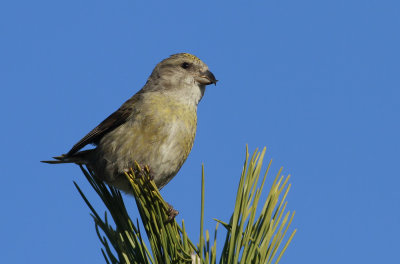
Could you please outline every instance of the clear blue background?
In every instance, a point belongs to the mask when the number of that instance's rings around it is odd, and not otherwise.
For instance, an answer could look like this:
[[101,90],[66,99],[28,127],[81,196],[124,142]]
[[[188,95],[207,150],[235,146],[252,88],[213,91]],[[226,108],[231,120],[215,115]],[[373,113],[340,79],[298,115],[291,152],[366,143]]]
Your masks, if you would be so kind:
[[[400,210],[399,177],[400,51],[400,2],[392,0],[298,1],[145,1],[38,1],[4,1],[0,3],[1,172],[2,186],[0,194],[1,211],[0,224],[1,263],[104,263],[89,211],[72,184],[73,179],[78,183],[101,212],[101,204],[77,167],[73,165],[49,166],[38,161],[64,153],[78,140],[142,87],[153,68],[159,61],[174,53],[191,52],[205,61],[220,81],[216,87],[209,87],[199,107],[198,130],[194,147],[187,161],[177,176],[161,193],[181,212],[177,220],[185,219],[190,235],[196,242],[198,237],[201,163],[205,163],[206,181],[206,228],[214,230],[213,217],[228,221],[232,208],[247,143],[252,152],[256,147],[267,146],[267,160],[274,158],[270,178],[284,165],[284,174],[291,174],[292,189],[288,198],[288,209],[297,211],[293,225],[298,231],[281,263],[399,263]],[[129,197],[126,201],[135,219],[134,201]]]

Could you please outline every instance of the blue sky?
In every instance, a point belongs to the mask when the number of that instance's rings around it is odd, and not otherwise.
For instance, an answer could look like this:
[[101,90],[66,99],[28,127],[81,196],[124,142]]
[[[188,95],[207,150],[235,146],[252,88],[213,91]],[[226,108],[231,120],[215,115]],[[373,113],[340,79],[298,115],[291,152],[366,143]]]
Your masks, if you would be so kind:
[[[216,87],[209,87],[198,109],[198,129],[194,147],[186,163],[171,183],[162,190],[163,197],[181,212],[177,220],[185,219],[192,240],[198,239],[201,164],[205,163],[206,183],[206,228],[213,231],[215,224],[212,218],[228,221],[232,208],[247,143],[251,151],[258,147],[267,146],[267,159],[273,159],[270,181],[282,165],[286,174],[291,174],[292,189],[288,197],[288,208],[297,212],[292,225],[299,230],[280,263],[398,263],[400,211],[399,173],[400,55],[400,3],[396,1],[306,1],[231,1],[227,2],[151,1],[38,1],[4,1],[0,3],[0,85],[1,89],[2,147],[0,154],[3,187],[0,196],[2,213],[0,223],[2,263],[104,263],[89,211],[72,184],[73,180],[77,182],[101,212],[102,206],[76,165],[49,166],[38,161],[67,152],[71,146],[142,87],[154,66],[165,57],[178,52],[190,52],[201,58],[220,81]],[[135,217],[133,198],[128,198],[126,202]]]

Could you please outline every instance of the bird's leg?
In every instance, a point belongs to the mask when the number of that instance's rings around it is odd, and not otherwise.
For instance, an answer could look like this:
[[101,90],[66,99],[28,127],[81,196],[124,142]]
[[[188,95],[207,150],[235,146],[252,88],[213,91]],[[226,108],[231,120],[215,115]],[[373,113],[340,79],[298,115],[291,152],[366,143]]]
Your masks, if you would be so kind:
[[[126,171],[133,172],[134,176],[138,178],[140,178],[139,177],[143,179],[148,180],[148,181],[144,183],[150,183],[150,181],[154,180],[154,176],[152,174],[149,166],[147,165],[142,165],[136,162],[135,163],[135,167],[131,169]],[[173,208],[173,206],[166,202],[168,208],[167,209],[167,215],[168,217],[167,222],[169,222],[173,221],[175,217],[179,214],[179,212]],[[155,185],[154,188],[158,188]]]
[[172,222],[174,219],[179,213],[179,211],[175,210],[172,205],[166,202],[168,206],[167,215],[168,213],[168,222]]
[[150,180],[154,180],[154,178],[153,174],[152,174],[149,166],[147,165],[144,166],[144,171],[146,172],[149,177]]
[[127,173],[134,172],[132,173],[136,176],[134,177],[140,177],[142,178],[146,175],[149,180],[154,180],[154,176],[151,173],[151,171],[148,165],[140,164],[135,161],[135,162],[134,166],[130,169],[126,169],[123,171]]

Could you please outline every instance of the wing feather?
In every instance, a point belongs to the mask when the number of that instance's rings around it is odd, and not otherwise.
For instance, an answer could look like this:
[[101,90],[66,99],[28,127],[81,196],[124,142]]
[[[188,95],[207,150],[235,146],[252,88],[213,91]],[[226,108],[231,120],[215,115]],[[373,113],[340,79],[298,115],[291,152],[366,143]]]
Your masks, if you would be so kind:
[[69,152],[65,155],[66,157],[74,155],[77,152],[84,147],[89,144],[97,144],[101,139],[104,135],[118,127],[126,122],[129,116],[131,115],[133,106],[138,99],[140,95],[136,94],[122,105],[120,108],[109,116],[96,127],[92,130],[73,146]]

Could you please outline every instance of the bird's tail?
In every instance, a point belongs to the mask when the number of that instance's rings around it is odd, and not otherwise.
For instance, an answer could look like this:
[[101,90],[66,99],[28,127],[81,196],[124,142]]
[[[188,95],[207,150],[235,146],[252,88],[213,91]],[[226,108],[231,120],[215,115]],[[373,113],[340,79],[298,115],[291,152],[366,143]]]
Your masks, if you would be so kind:
[[83,164],[87,164],[87,158],[88,154],[92,152],[94,150],[84,150],[86,151],[81,151],[72,155],[68,155],[64,154],[60,156],[52,157],[56,160],[50,160],[40,161],[43,163],[53,164],[70,163]]

